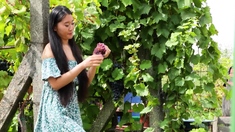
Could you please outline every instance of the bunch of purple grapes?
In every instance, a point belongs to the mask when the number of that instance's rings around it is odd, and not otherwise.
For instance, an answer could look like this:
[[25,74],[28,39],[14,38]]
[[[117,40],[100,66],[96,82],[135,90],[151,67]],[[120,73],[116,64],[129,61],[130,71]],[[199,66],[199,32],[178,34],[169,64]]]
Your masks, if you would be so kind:
[[[113,82],[110,82],[110,86],[113,94],[113,100],[116,101],[121,97],[124,89],[124,82],[122,78],[121,80],[117,80]],[[116,68],[120,68],[118,69],[122,68],[122,65],[118,63],[114,63],[113,66],[114,70]]]
[[3,70],[1,71],[5,71],[9,74],[7,75],[13,76],[13,73],[8,70],[11,65],[11,63],[10,63],[6,60],[0,60],[0,71]]
[[123,93],[124,87],[123,80],[116,80],[118,81],[110,82],[110,86],[113,94],[113,100],[116,101],[122,96],[122,91]]
[[7,71],[10,65],[9,64],[6,60],[0,60],[0,70]]
[[96,47],[93,52],[93,54],[100,54],[104,55],[106,51],[105,46],[105,44],[103,43],[98,43]]

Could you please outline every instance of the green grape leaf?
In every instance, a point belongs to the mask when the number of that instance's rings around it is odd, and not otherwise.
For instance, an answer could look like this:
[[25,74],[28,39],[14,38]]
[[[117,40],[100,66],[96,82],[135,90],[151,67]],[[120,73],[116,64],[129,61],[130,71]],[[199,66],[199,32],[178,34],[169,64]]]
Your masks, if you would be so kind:
[[193,0],[194,3],[196,7],[201,8],[201,6],[202,0]]
[[122,112],[127,113],[130,109],[131,111],[131,103],[127,101],[127,102],[124,103],[124,111]]
[[152,111],[153,107],[152,106],[148,106],[144,108],[140,113],[141,114],[146,114]]
[[155,132],[155,128],[149,127],[145,129],[144,132]]
[[181,33],[183,32],[174,32],[176,33],[172,33],[171,38],[167,41],[165,45],[168,47],[176,46],[179,42],[177,38],[178,37],[183,34]]
[[135,89],[138,96],[147,96],[149,94],[148,87],[143,84],[144,83],[139,83],[141,84],[136,84],[134,85],[134,89]]
[[144,109],[144,105],[142,104],[134,104],[132,107],[133,111],[136,112],[140,112]]
[[191,5],[191,0],[176,0],[177,4],[179,9],[186,8],[190,7]]
[[216,86],[212,83],[207,83],[206,85],[205,83],[204,89],[207,91],[212,91],[215,87]]
[[151,68],[152,64],[150,60],[143,60],[140,65],[140,69],[143,70]]
[[166,60],[171,64],[172,64],[176,57],[174,53],[171,53],[167,58]]
[[142,4],[140,8],[141,8],[141,13],[139,14],[148,14],[151,9],[151,8],[152,7],[147,4]]
[[199,63],[200,61],[200,55],[196,54],[198,55],[192,55],[190,61],[191,59],[191,62],[195,65]]
[[[115,32],[116,30],[120,28],[121,29],[125,27],[125,25],[124,24],[117,21],[115,21],[112,25],[111,23],[109,27],[111,32]],[[119,32],[119,34],[120,34],[120,33]]]
[[6,10],[6,7],[4,6],[0,8],[0,12],[1,16]]
[[21,5],[20,4],[18,8],[21,8],[19,10],[15,9],[12,10],[12,13],[19,15],[21,15],[25,13],[27,8],[25,7],[27,6]]
[[196,17],[196,15],[193,11],[189,10],[184,10],[186,11],[182,11],[181,16],[183,20],[189,19],[195,17]]
[[108,7],[108,3],[109,4],[108,0],[102,0],[101,3],[103,6]]
[[121,1],[126,8],[127,6],[132,4],[132,0],[121,0]]
[[185,81],[184,78],[180,77],[176,77],[175,81],[175,85],[178,86],[184,86]]
[[121,69],[115,68],[113,72],[112,71],[112,76],[114,79],[115,80],[119,80],[123,78],[124,76],[123,70]]
[[101,65],[99,66],[104,70],[102,71],[106,71],[110,69],[113,65],[112,60],[110,59],[105,59]]
[[146,82],[153,82],[154,78],[148,73],[143,73],[145,74],[142,74],[143,81]]
[[167,65],[164,61],[164,63],[160,63],[158,66],[158,73],[165,73],[167,69]]
[[153,45],[153,46],[151,50],[151,54],[154,55],[160,59],[162,59],[163,54],[165,53],[166,49],[165,45],[161,44],[157,44]]

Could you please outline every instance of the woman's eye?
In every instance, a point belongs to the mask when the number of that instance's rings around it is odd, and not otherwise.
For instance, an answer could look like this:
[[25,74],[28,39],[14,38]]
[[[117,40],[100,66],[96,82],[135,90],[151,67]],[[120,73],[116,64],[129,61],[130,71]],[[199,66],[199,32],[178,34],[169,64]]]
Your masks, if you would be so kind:
[[67,27],[69,27],[69,25],[64,25]]

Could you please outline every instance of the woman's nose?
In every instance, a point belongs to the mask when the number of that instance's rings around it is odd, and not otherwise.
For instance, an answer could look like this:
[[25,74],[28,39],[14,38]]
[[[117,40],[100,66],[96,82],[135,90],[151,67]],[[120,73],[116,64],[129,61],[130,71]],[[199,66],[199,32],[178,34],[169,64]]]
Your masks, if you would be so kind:
[[73,30],[73,27],[71,25],[69,28],[69,31]]
[[74,25],[70,25],[69,28],[70,32],[71,31],[74,29]]

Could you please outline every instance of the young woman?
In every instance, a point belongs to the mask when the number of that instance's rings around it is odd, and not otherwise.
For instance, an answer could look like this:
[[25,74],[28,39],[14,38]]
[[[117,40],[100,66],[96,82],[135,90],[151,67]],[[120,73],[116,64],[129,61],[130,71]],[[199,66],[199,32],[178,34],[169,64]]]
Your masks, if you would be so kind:
[[[67,7],[63,6],[56,6],[51,12],[49,16],[48,30],[49,38],[49,43],[45,47],[42,54],[42,78],[44,82],[40,105],[37,121],[33,132],[84,132],[81,119],[78,101],[82,101],[85,99],[88,89],[88,87],[94,77],[96,71],[96,67],[102,63],[103,59],[107,57],[111,52],[109,48],[105,45],[105,49],[106,51],[104,55],[92,55],[83,60],[80,52],[78,46],[77,46],[73,37],[74,25],[72,13]],[[86,71],[87,67],[90,70]]]
[[[225,94],[222,99],[222,112],[223,116],[230,116],[231,114],[231,99],[227,99]],[[229,92],[231,89],[233,84],[232,80],[233,76],[233,67],[230,67],[228,71],[229,77],[229,78],[226,85],[225,86],[226,90]]]

